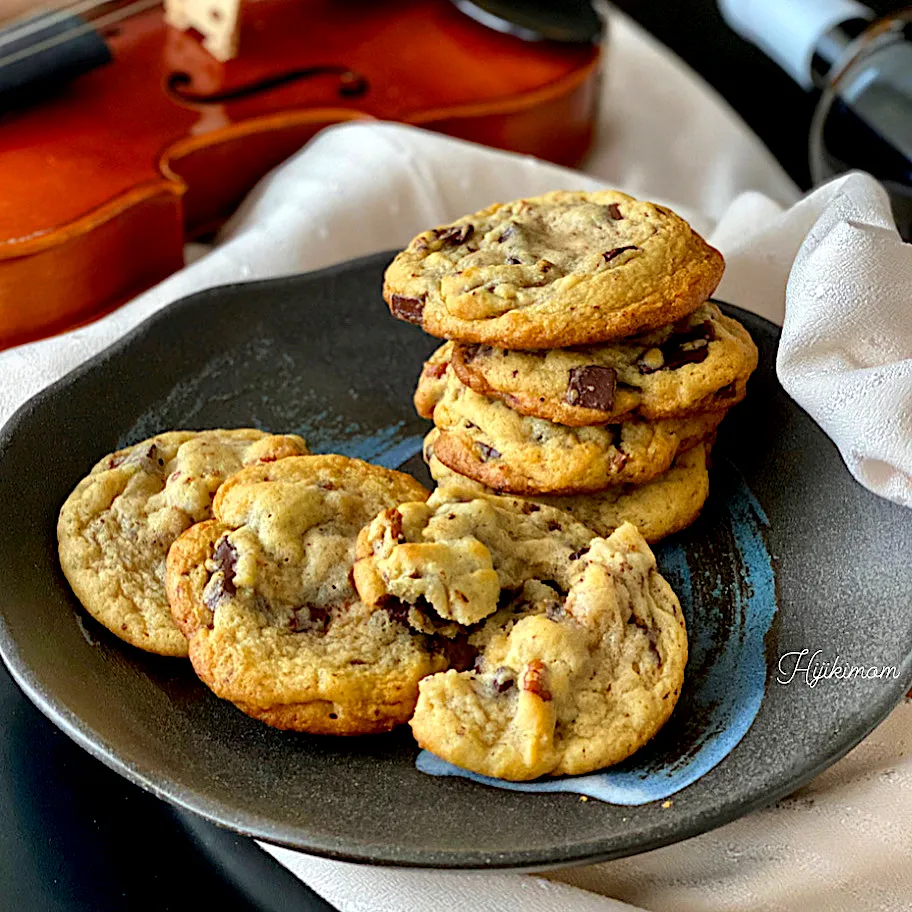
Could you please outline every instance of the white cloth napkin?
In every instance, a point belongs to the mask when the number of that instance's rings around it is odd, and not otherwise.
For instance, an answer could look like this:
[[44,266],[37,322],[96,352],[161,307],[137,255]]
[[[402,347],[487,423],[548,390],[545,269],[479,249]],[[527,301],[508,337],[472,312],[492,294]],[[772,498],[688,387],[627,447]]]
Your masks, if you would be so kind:
[[[221,283],[302,271],[407,242],[418,231],[492,202],[559,188],[592,188],[605,183],[672,204],[725,252],[729,266],[719,295],[785,324],[778,368],[784,385],[836,441],[855,476],[877,492],[909,505],[912,500],[912,360],[908,295],[912,249],[900,244],[890,224],[882,192],[871,179],[854,174],[793,205],[797,190],[740,120],[692,73],[624,18],[614,16],[600,140],[585,167],[589,176],[393,125],[348,124],[326,132],[257,187],[222,234],[218,245],[187,268],[101,321],[65,335],[0,353],[0,422],[34,393],[177,297]],[[344,912],[528,910],[532,911],[629,909],[616,898],[652,910],[907,910],[912,892],[912,760],[908,755],[912,705],[903,705],[860,747],[794,798],[689,842],[626,860],[540,877],[367,869],[265,847]]]

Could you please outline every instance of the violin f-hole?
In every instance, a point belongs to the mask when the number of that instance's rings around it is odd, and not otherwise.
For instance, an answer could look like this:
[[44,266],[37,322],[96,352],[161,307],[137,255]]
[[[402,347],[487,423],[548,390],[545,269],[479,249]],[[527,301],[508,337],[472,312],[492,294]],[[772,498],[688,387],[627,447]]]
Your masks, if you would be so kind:
[[367,94],[370,85],[366,77],[347,67],[330,65],[325,65],[291,70],[226,90],[222,92],[198,93],[189,88],[193,82],[193,77],[186,72],[178,71],[171,74],[168,80],[168,93],[181,101],[198,105],[211,104],[221,104],[242,99],[273,90],[291,83],[310,79],[324,75],[338,75],[338,95],[342,98],[360,98]]

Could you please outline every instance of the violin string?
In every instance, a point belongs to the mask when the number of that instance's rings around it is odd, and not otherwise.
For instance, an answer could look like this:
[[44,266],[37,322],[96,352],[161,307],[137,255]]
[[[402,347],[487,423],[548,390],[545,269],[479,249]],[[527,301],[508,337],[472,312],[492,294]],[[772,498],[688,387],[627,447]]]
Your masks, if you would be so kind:
[[[36,15],[31,15],[0,29],[0,47],[25,38],[30,35],[44,30],[56,22],[62,21],[69,16],[80,16],[119,1],[117,0],[70,0],[70,2],[59,4]],[[112,13],[121,13],[122,9],[113,10]]]
[[[44,52],[70,40],[92,32],[98,31],[132,16],[160,5],[161,0],[134,0],[134,2],[97,19],[72,28],[46,39],[0,58],[0,67],[12,64]],[[4,36],[0,41],[0,48],[5,44],[46,28],[53,18],[43,18],[39,23],[28,23],[32,28],[19,30],[14,39],[8,39]],[[76,3],[70,6],[85,6],[85,11],[95,6],[103,6],[108,0],[102,2],[92,2],[88,5]],[[65,8],[58,12],[66,12]]]
[[59,21],[69,16],[78,16],[90,12],[94,9],[110,5],[113,0],[70,0],[65,3],[56,3],[52,6],[37,13],[33,13],[16,20],[0,29],[0,46],[42,30],[55,21]]
[[[0,50],[5,45],[21,40],[37,32],[43,31],[56,22],[60,22],[70,16],[80,16],[95,9],[111,5],[112,0],[73,0],[73,2],[60,5],[35,16],[31,16],[13,23],[0,30]],[[113,11],[107,15],[120,15],[124,18],[133,14],[128,6]],[[70,33],[73,29],[59,33],[65,35]],[[162,1],[157,0],[153,7]]]
[[67,3],[17,21],[7,26],[0,31],[0,47],[27,36],[35,32],[43,30],[55,22],[63,19],[68,15],[78,15],[109,2],[109,0],[74,0],[74,2]]

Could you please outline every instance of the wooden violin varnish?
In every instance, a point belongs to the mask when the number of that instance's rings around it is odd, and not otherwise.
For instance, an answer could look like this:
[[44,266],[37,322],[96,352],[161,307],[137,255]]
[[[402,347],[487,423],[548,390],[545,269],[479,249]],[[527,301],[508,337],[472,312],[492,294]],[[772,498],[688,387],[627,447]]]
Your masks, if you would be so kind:
[[528,30],[511,34],[481,23],[448,0],[214,0],[169,0],[167,12],[156,0],[82,0],[60,10],[12,24],[0,33],[0,168],[4,190],[0,198],[0,349],[96,319],[183,266],[184,242],[213,232],[264,174],[294,153],[322,128],[358,118],[394,120],[573,166],[583,157],[593,136],[600,57],[599,26],[579,40],[529,40]]

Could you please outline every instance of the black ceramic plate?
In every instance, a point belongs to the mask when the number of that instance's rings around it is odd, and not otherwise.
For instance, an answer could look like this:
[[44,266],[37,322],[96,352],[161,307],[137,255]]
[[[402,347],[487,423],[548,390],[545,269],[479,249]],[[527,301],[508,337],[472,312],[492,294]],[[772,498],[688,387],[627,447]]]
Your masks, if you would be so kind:
[[[276,431],[304,430],[314,449],[405,457],[426,428],[410,407],[420,363],[435,343],[416,329],[391,320],[378,295],[387,256],[379,255],[300,277],[215,289],[178,302],[29,402],[0,434],[0,647],[7,665],[30,698],[70,736],[117,771],[166,799],[241,832],[321,855],[373,863],[449,867],[546,867],[631,854],[708,830],[792,790],[851,748],[889,712],[912,680],[912,521],[908,512],[870,494],[851,479],[833,445],[779,387],[773,375],[777,328],[733,307],[757,340],[762,358],[747,400],[728,417],[715,452],[722,465],[735,467],[768,516],[767,545],[775,561],[778,616],[767,642],[768,686],[759,714],[745,738],[715,769],[676,795],[671,806],[620,807],[565,794],[527,794],[491,789],[470,781],[429,777],[414,769],[416,749],[407,731],[360,739],[323,739],[273,731],[213,697],[195,679],[187,663],[141,654],[107,634],[78,608],[56,563],[55,521],[62,500],[99,457],[121,444],[168,428],[253,425]],[[897,675],[777,684],[778,657],[807,648],[827,660],[897,668]],[[679,540],[695,547],[712,532],[712,501],[705,516]],[[720,612],[728,604],[724,588],[714,593]]]

